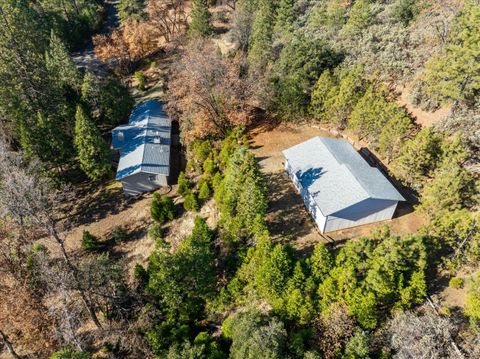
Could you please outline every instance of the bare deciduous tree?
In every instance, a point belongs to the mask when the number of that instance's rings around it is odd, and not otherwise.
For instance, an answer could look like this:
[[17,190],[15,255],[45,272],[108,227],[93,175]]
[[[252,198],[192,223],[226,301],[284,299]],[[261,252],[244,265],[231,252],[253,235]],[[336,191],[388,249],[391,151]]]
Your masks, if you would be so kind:
[[154,36],[154,29],[149,22],[141,21],[135,19],[129,18],[121,28],[115,29],[110,35],[98,35],[93,38],[93,42],[95,46],[94,50],[97,56],[104,62],[115,62],[116,64],[123,73],[127,73],[131,72],[133,63],[155,51],[159,48]]
[[391,322],[388,329],[391,348],[397,352],[392,356],[396,359],[425,358],[447,358],[456,357],[452,352],[451,339],[455,332],[455,328],[448,318],[438,316],[429,311],[423,315],[419,315],[412,312],[399,313]]
[[148,0],[147,7],[148,21],[151,25],[156,37],[159,37],[163,39],[164,43],[169,43],[177,37],[184,34],[187,24],[187,17],[185,9],[186,0]]
[[122,72],[126,74],[132,71],[132,65],[137,61],[157,51],[180,36],[184,35],[187,25],[187,16],[185,10],[185,0],[149,0],[147,6],[147,20],[142,21],[131,18],[127,19],[120,28],[115,29],[110,35],[98,35],[93,38],[93,42],[95,46],[95,53],[102,61],[115,63]]
[[351,336],[353,335],[355,326],[354,320],[348,314],[348,308],[342,305],[338,305],[330,310],[328,314],[321,317],[316,323],[317,332],[316,341],[319,348],[321,349],[323,354],[326,359],[337,357],[343,347]]
[[57,228],[58,221],[55,214],[60,202],[59,191],[54,191],[49,181],[40,171],[40,164],[34,161],[25,162],[19,153],[15,153],[9,150],[3,140],[0,144],[0,217],[10,220],[19,227],[19,238],[25,238],[25,233],[34,230],[41,230],[47,238],[49,238],[59,251],[68,270],[74,281],[76,289],[82,300],[92,320],[97,327],[101,328],[94,306],[91,302],[80,280],[78,269],[74,264],[66,250],[64,241]]
[[234,125],[247,125],[250,121],[252,86],[246,74],[243,58],[228,59],[219,53],[218,49],[209,41],[196,40],[188,44],[182,57],[173,71],[173,77],[169,84],[169,110],[173,117],[179,117],[184,131],[186,141],[208,135],[215,135],[224,134]]

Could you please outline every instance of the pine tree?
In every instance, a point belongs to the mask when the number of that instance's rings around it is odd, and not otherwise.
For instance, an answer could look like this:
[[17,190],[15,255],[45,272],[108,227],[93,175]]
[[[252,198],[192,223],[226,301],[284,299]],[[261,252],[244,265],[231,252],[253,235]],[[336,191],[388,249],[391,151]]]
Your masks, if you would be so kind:
[[100,104],[101,98],[100,94],[101,90],[101,86],[99,78],[91,71],[86,71],[83,78],[83,82],[81,88],[81,99],[84,105],[87,105],[92,113],[99,113],[100,109]]
[[189,180],[186,176],[184,172],[183,171],[179,173],[178,180],[177,179],[178,187],[177,191],[181,196],[185,196],[186,193],[190,190],[191,184]]
[[[47,68],[45,53],[48,47],[48,33],[45,28],[46,22],[35,10],[27,0],[18,1],[3,1],[0,6],[1,10],[0,23],[0,71],[1,84],[0,89],[0,111],[4,120],[11,123],[22,143],[22,147],[43,161],[47,159],[47,164],[56,166],[62,161],[66,160],[64,155],[72,145],[68,140],[66,146],[61,148],[61,152],[52,157],[49,152],[65,139],[71,140],[71,130],[74,122],[65,119],[73,119],[73,113],[69,113],[68,103],[65,99],[63,90],[59,82],[52,78],[51,73]],[[50,144],[38,128],[40,115],[45,126],[50,134],[57,133],[62,136],[55,138],[56,144]]]
[[102,85],[100,93],[100,116],[102,123],[115,126],[122,122],[130,113],[135,101],[133,99],[128,89],[114,74],[110,74]]
[[144,19],[145,13],[145,4],[143,0],[120,0],[116,6],[117,7],[118,15],[121,23],[124,23],[128,18],[132,18],[138,20]]
[[327,104],[330,98],[334,96],[338,91],[337,84],[337,80],[332,74],[329,70],[325,70],[318,79],[312,91],[311,99],[309,107],[309,111],[314,117],[314,118],[325,122],[330,120],[327,114],[328,109]]
[[328,249],[323,243],[319,243],[315,245],[315,246],[312,254],[308,260],[307,263],[310,268],[311,274],[314,280],[318,283],[322,282],[324,278],[328,275],[329,271],[333,268],[334,263],[332,253]]
[[421,189],[423,177],[431,174],[436,167],[442,152],[441,146],[442,136],[434,132],[432,128],[428,127],[421,131],[413,138],[404,143],[400,151],[395,163],[397,170],[397,174],[409,185],[417,189]]
[[359,66],[352,69],[338,69],[335,74],[338,79],[338,85],[334,87],[325,99],[326,117],[333,123],[343,128],[347,125],[347,119],[354,108],[365,93],[366,82],[363,78],[363,68]]
[[293,30],[294,17],[295,13],[294,8],[295,4],[295,0],[280,0],[278,6],[276,15],[274,28],[274,32],[277,36],[282,34],[285,35],[291,33]]
[[191,19],[188,32],[191,37],[206,37],[212,34],[211,15],[208,6],[208,0],[193,0],[193,6],[191,15]]
[[211,194],[210,186],[209,185],[207,181],[204,181],[200,187],[199,192],[199,196],[198,196],[200,200],[207,200],[210,198]]
[[47,69],[53,78],[58,81],[61,87],[65,88],[67,86],[76,91],[80,91],[81,81],[80,73],[74,63],[61,39],[57,36],[52,29],[50,39],[49,46],[45,54],[46,65]]
[[85,251],[89,251],[89,252],[98,250],[100,244],[97,237],[93,235],[89,232],[85,230],[83,231],[82,240],[82,247]]
[[448,42],[442,54],[432,59],[425,67],[425,80],[428,86],[427,90],[432,97],[442,102],[463,101],[472,102],[480,90],[480,51],[480,7],[477,1],[473,0],[467,0],[462,11],[457,19],[453,23],[449,32]]
[[36,157],[44,163],[49,164],[55,167],[62,167],[73,155],[71,148],[72,147],[71,138],[66,135],[62,127],[62,119],[56,118],[52,116],[45,116],[42,112],[38,112],[36,118],[36,123],[31,120],[29,125],[26,121],[22,121],[19,126],[19,139],[22,149],[27,157]]
[[348,126],[367,139],[374,145],[378,146],[380,152],[390,158],[398,152],[408,131],[412,126],[412,122],[406,113],[405,110],[389,100],[381,89],[377,89],[373,84],[367,90],[362,98],[358,101],[351,114],[348,121]]
[[454,161],[447,158],[434,173],[434,179],[426,185],[423,191],[420,204],[419,209],[425,213],[431,218],[435,218],[436,216],[440,216],[446,212],[451,212],[457,210],[462,209],[475,194],[478,193],[479,188],[475,188],[474,180],[470,173],[459,164]]
[[75,136],[74,141],[80,163],[80,167],[91,180],[97,180],[110,174],[111,174],[111,168],[109,162],[109,150],[107,144],[102,138],[100,133],[87,111],[80,105],[78,105],[75,118]]
[[252,27],[252,32],[250,40],[250,46],[248,56],[248,60],[251,66],[258,71],[262,71],[271,59],[271,50],[273,29],[275,18],[275,7],[272,0],[259,0],[258,8]]
[[184,198],[184,206],[185,210],[195,212],[199,211],[200,207],[196,194],[193,191],[189,190],[185,193]]
[[356,0],[349,12],[349,17],[347,22],[342,31],[346,36],[351,36],[359,34],[361,30],[362,30],[369,26],[372,20],[373,16],[370,0]]
[[312,318],[315,312],[312,297],[314,294],[316,287],[312,278],[307,278],[303,270],[302,263],[301,261],[297,261],[293,271],[293,274],[286,285],[284,297],[286,298],[285,303],[285,308],[288,317],[302,324],[307,324]]
[[478,328],[480,321],[480,271],[478,271],[473,277],[471,281],[468,286],[467,292],[467,296],[465,308],[465,313],[470,319],[472,325]]
[[167,196],[162,196],[157,192],[155,192],[154,195],[150,210],[152,219],[160,224],[164,223],[168,220],[172,220],[175,215],[175,208],[173,200]]

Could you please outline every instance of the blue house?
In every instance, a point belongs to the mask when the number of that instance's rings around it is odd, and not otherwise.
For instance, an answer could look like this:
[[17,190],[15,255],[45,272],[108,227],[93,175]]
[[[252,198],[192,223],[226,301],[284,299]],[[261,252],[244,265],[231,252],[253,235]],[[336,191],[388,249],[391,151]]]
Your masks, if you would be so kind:
[[135,107],[129,118],[128,124],[116,127],[112,132],[112,147],[120,152],[120,158],[115,179],[122,182],[125,194],[130,195],[137,195],[141,193],[151,191],[168,184],[168,177],[170,173],[170,156],[172,123],[163,110],[163,103],[157,100],[148,100]]

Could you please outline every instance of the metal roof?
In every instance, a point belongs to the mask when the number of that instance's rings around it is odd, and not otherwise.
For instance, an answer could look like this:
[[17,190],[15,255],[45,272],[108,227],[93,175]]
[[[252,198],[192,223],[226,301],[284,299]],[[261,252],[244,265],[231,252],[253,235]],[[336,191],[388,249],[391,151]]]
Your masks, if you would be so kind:
[[323,215],[327,216],[367,199],[375,199],[397,201],[406,201],[403,197],[376,167],[371,167],[348,141],[329,138],[315,137],[302,143],[283,151],[284,155],[293,171],[303,187],[308,191],[318,206]]
[[119,180],[137,173],[141,172],[154,174],[169,175],[170,148],[171,142],[171,121],[166,115],[163,109],[163,103],[157,100],[148,100],[135,107],[130,116],[128,124],[119,126],[112,130],[112,144],[114,148],[120,150],[120,158],[117,170],[116,179]]

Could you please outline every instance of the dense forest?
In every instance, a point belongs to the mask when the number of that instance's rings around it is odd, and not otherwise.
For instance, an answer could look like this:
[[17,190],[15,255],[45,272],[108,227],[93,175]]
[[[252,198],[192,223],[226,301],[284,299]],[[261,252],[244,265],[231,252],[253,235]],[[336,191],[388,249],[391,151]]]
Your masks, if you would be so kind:
[[[210,358],[327,358],[480,358],[480,2],[476,0],[227,0],[120,0],[114,4],[100,0],[0,0],[0,350],[14,358]],[[282,125],[321,125],[365,143],[385,165],[424,222],[416,232],[398,236],[385,224],[366,235],[334,243],[317,242],[301,249],[287,238],[273,238],[267,218],[272,193],[251,144],[252,128]],[[120,222],[105,239],[83,228],[77,248],[67,241],[68,230],[80,225],[71,211],[72,203],[82,203],[81,211],[89,212],[98,208],[78,188],[107,188],[112,183],[114,156],[109,140],[111,128],[125,122],[135,103],[149,91],[149,73],[158,68],[164,69],[161,97],[171,118],[179,122],[185,162],[171,193],[155,192],[149,199],[145,235],[154,248],[140,260],[128,261],[124,246],[139,239]],[[465,298],[462,307],[437,306],[430,297],[446,287],[461,290]],[[72,55],[92,45],[104,69],[79,68]],[[193,218],[187,235],[177,242],[168,240],[176,219]],[[110,6],[114,6],[120,23],[109,34],[100,33]],[[428,124],[412,112],[430,114],[436,119]],[[215,222],[201,210],[211,204],[215,211]]]

